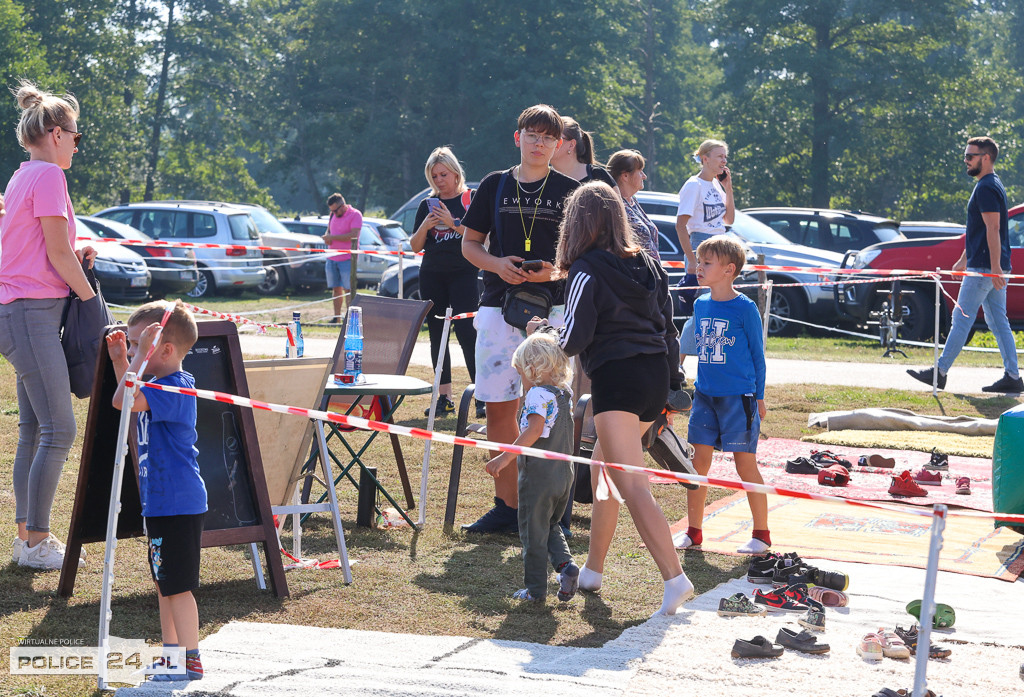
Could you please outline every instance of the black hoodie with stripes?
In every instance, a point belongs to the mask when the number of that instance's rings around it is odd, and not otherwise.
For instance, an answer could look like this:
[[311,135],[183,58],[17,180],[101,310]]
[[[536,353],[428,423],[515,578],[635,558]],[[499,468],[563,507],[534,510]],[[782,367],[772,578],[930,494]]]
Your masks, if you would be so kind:
[[583,367],[587,375],[607,362],[643,354],[664,354],[668,363],[672,389],[680,389],[678,334],[672,321],[673,303],[668,291],[668,278],[663,269],[645,252],[626,258],[620,258],[604,250],[594,249],[585,253],[572,264],[567,277],[564,327],[560,331],[560,344],[569,356],[580,354]]

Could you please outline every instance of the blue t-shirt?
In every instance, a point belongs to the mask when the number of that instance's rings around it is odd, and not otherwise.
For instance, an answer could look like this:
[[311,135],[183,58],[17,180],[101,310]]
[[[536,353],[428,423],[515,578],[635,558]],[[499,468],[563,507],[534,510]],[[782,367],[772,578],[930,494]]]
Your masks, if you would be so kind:
[[694,324],[698,362],[696,389],[709,396],[727,396],[753,394],[758,399],[764,399],[765,377],[765,362],[761,319],[756,303],[742,294],[728,301],[714,301],[708,293],[694,300]]
[[981,178],[977,183],[967,204],[966,241],[967,267],[989,270],[991,266],[990,255],[987,238],[987,230],[981,213],[999,212],[1000,258],[1000,268],[1007,273],[1011,271],[1011,261],[1008,231],[1008,208],[1006,194],[1000,179],[994,172]]
[[[207,511],[207,491],[198,466],[196,440],[197,401],[195,397],[168,392],[144,386],[142,391],[148,402],[149,411],[140,413],[137,423],[140,498],[144,517],[199,514]],[[178,371],[152,382],[176,387],[195,388],[194,376],[186,372]]]

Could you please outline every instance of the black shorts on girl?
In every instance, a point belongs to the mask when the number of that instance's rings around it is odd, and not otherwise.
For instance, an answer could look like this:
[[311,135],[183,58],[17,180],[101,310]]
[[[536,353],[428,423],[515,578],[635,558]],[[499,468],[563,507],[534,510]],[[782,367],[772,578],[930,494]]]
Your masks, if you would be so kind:
[[666,405],[669,387],[669,371],[667,357],[663,354],[639,354],[628,358],[609,361],[596,368],[590,377],[593,411],[594,415],[608,411],[624,411],[638,415],[641,422],[651,422],[661,414]]
[[165,597],[194,590],[199,587],[200,550],[205,513],[189,515],[159,516],[145,518],[145,526],[149,543],[149,563],[152,576],[159,588],[161,595]]
[[709,445],[726,452],[756,453],[760,422],[756,399],[751,395],[710,396],[698,391],[694,393],[687,434],[687,440],[692,444]]

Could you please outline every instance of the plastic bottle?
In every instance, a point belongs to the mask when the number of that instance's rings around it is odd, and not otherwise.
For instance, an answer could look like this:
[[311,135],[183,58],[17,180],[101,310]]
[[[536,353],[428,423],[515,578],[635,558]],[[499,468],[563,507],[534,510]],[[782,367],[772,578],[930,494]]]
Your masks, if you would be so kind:
[[358,382],[362,371],[363,338],[361,314],[361,307],[354,306],[349,308],[348,319],[346,327],[344,350],[344,368],[341,378],[341,382],[350,384]]
[[293,312],[293,329],[295,341],[296,355],[297,358],[302,358],[304,354],[304,344],[301,325],[301,312]]

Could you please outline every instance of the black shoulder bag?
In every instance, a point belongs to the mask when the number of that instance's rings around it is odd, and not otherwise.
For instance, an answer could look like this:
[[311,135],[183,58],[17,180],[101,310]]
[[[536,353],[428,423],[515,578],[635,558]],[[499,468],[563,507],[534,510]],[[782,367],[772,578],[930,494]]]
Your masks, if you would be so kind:
[[[503,319],[509,325],[524,330],[534,317],[548,318],[553,302],[552,296],[544,287],[531,283],[524,286],[512,286],[506,289],[503,301],[502,310]],[[498,184],[494,205],[494,235],[497,240],[499,252],[503,255],[502,232],[500,213],[500,198],[511,169],[502,173]]]
[[93,387],[100,344],[104,339],[104,328],[115,321],[103,298],[93,269],[83,264],[85,275],[96,294],[94,298],[83,302],[72,290],[66,302],[62,317],[60,338],[68,367],[71,391],[80,399],[91,395]]

